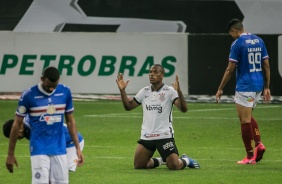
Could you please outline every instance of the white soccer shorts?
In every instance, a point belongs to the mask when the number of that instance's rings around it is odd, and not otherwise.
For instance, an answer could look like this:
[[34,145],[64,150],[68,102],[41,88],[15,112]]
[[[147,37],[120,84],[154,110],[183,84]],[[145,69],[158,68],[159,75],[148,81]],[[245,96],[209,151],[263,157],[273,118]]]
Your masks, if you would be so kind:
[[[78,159],[76,149],[74,145],[73,147],[71,147],[67,148],[67,153],[68,167],[69,171],[75,172],[76,170]],[[80,145],[81,151],[83,150],[84,146],[84,140],[83,140],[79,143]]]
[[261,93],[263,92],[237,92],[236,90],[234,101],[235,103],[245,107],[250,107],[254,108],[257,104],[261,96]]
[[39,155],[31,156],[32,177],[32,184],[49,184],[49,180],[51,184],[55,183],[64,184],[68,184],[69,182],[69,173],[67,165],[67,158],[66,154],[62,155],[51,156],[43,155]]

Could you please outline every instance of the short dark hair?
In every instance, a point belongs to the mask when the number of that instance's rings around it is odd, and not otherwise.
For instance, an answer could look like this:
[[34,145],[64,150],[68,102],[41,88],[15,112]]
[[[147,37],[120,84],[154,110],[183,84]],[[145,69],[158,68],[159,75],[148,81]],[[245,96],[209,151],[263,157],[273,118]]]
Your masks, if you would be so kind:
[[42,77],[46,78],[50,80],[50,82],[54,82],[58,81],[59,77],[60,79],[60,74],[57,68],[56,68],[52,66],[45,68],[43,72]]
[[10,119],[6,121],[3,126],[3,133],[6,138],[9,138],[10,137],[10,133],[14,122],[14,119]]
[[155,64],[152,66],[160,67],[161,69],[161,73],[164,74],[165,74],[165,72],[164,67],[160,64]]
[[227,30],[228,28],[228,32],[232,29],[240,30],[243,29],[243,25],[242,21],[236,18],[234,19],[233,19],[229,22],[228,26]]

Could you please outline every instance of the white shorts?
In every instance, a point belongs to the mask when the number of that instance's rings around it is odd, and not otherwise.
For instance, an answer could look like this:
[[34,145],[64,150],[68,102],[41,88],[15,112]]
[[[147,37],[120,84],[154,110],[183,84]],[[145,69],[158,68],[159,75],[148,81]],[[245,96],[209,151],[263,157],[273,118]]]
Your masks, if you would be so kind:
[[[78,159],[76,149],[73,145],[73,147],[70,147],[66,149],[67,153],[68,166],[68,170],[74,172],[75,172],[77,165]],[[80,145],[81,151],[83,150],[84,146],[84,140],[83,140],[79,143]]]
[[245,107],[250,107],[254,108],[257,104],[261,96],[261,93],[263,92],[240,92],[236,91],[235,94],[234,102],[237,104],[238,104]]
[[66,154],[62,155],[51,156],[43,155],[39,155],[31,156],[32,177],[32,184],[49,184],[49,180],[51,184],[55,183],[58,184],[68,184],[69,182],[69,173],[67,165],[67,158]]

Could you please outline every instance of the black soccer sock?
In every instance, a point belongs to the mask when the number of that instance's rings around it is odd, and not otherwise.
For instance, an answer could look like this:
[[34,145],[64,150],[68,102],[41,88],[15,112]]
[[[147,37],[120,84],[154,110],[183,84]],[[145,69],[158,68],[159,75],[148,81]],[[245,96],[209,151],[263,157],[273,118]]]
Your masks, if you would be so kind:
[[154,168],[159,167],[161,164],[157,158],[152,158],[152,159],[154,163],[153,169]]
[[186,166],[187,168],[187,163],[184,159],[180,158],[180,159],[183,163],[182,171]]

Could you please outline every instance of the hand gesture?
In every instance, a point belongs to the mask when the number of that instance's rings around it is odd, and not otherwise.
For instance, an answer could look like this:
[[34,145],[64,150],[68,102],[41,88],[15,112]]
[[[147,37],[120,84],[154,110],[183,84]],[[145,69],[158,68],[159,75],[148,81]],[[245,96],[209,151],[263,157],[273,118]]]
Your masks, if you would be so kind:
[[18,164],[16,159],[15,156],[7,156],[6,163],[6,168],[10,171],[8,172],[13,173],[13,167],[14,163],[18,168]]
[[116,82],[120,90],[125,89],[127,86],[129,82],[129,80],[126,81],[126,83],[123,79],[123,74],[121,73],[120,72],[117,76]]
[[178,92],[179,91],[181,91],[178,78],[178,75],[176,75],[175,82],[172,83],[173,88]]
[[224,91],[219,89],[216,94],[216,102],[219,103],[221,97],[223,93],[223,92]]

